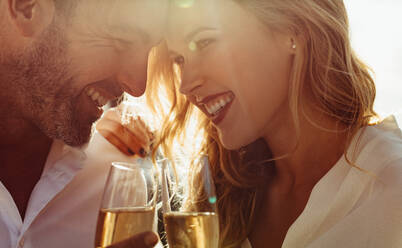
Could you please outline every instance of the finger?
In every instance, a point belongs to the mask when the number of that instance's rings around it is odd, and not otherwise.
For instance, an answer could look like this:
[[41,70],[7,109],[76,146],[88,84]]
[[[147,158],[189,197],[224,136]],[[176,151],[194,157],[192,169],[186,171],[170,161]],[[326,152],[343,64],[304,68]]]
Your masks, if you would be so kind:
[[118,106],[120,107],[112,109],[106,112],[103,118],[106,119],[112,120],[119,123],[123,123],[126,128],[127,128],[135,135],[141,140],[145,147],[149,147],[154,138],[154,136],[140,116],[132,117],[134,116],[128,116],[125,118],[123,118],[121,113],[123,112],[121,105]]
[[116,144],[119,149],[127,151],[131,154],[129,155],[137,154],[143,157],[145,154],[143,146],[141,141],[127,129],[119,123],[113,121],[107,120],[103,120],[97,127],[98,131],[106,138],[112,141],[112,144]]
[[139,115],[138,120],[139,124],[140,124],[144,131],[145,132],[149,135],[147,136],[153,138],[153,134],[149,129],[147,125],[145,123]]
[[135,153],[143,157],[145,156],[145,149],[143,148],[146,144],[133,134],[132,134],[130,130],[129,130],[121,124],[117,122],[113,121],[109,119],[103,119],[97,123],[96,127],[99,132],[104,131],[102,132],[108,131],[106,132],[112,133],[127,147],[129,148]]
[[[110,110],[106,112],[100,122],[105,119],[113,121],[123,125],[126,128],[135,136],[141,145],[144,150],[140,149],[137,153],[139,153],[143,157],[148,153],[152,144],[154,140],[154,136],[145,123],[139,116],[134,117],[128,115],[127,118],[123,118],[121,112],[122,112],[121,105],[118,107]],[[106,123],[100,123],[101,125]],[[98,127],[101,128],[103,127]]]
[[117,123],[121,124],[132,132],[140,142],[140,144],[144,147],[148,147],[150,143],[150,134],[149,136],[150,131],[149,130],[143,121],[138,117],[127,116],[127,118],[123,120],[121,113],[116,109],[112,109],[114,110],[110,110],[104,115],[103,119],[113,121]]
[[150,248],[155,246],[158,242],[158,237],[155,233],[151,232],[143,232],[145,233],[138,234],[130,238],[116,244],[106,247],[109,248]]
[[149,131],[148,131],[147,127],[140,122],[138,118],[133,117],[129,120],[131,121],[124,126],[131,131],[136,137],[140,139],[142,143],[144,148],[148,149],[148,148],[150,145],[150,137],[148,134]]
[[135,152],[133,151],[126,145],[116,136],[113,133],[106,130],[98,130],[99,133],[106,139],[123,153],[128,156],[131,156],[135,155]]

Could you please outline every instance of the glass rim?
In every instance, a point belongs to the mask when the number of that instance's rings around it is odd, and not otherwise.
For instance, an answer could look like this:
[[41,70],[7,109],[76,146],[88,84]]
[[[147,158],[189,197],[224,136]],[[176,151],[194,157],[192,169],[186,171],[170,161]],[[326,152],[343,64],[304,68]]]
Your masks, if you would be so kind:
[[119,162],[112,162],[112,167],[115,168],[122,170],[129,171],[134,171],[134,169],[132,168],[130,168],[124,165],[123,163]]

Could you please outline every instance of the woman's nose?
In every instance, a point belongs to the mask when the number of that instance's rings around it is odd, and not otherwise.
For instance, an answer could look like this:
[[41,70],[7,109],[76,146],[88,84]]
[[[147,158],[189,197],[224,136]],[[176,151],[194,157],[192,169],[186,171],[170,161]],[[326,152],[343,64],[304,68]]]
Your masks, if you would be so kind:
[[[174,60],[177,65],[179,65],[181,74],[179,91],[183,94],[187,95],[191,95],[198,88],[202,86],[203,81],[201,76],[200,75],[200,68],[192,61],[188,60],[187,58],[185,61],[183,56],[179,57]],[[182,63],[180,64],[180,66],[178,62]]]

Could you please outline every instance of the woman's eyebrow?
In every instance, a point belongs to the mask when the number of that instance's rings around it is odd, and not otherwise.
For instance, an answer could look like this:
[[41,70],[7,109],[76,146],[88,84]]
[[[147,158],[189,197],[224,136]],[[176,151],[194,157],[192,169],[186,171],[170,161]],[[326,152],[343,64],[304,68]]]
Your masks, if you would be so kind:
[[188,33],[185,37],[185,38],[187,41],[192,40],[195,35],[201,32],[206,31],[213,30],[217,30],[216,28],[212,27],[211,27],[204,26],[200,27]]

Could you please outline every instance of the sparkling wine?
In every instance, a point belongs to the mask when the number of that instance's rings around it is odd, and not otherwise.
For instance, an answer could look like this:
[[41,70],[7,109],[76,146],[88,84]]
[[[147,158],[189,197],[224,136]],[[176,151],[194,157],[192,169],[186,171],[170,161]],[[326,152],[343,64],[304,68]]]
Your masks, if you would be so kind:
[[140,233],[146,231],[152,231],[154,226],[155,208],[142,208],[136,207],[138,208],[125,208],[103,209],[100,210],[98,218],[96,235],[95,240],[95,247],[100,248],[106,247],[110,245],[118,242],[128,238],[135,234]]
[[217,248],[219,241],[219,225],[218,216],[214,213],[194,213],[172,212],[164,215],[165,230],[166,229],[169,248]]

